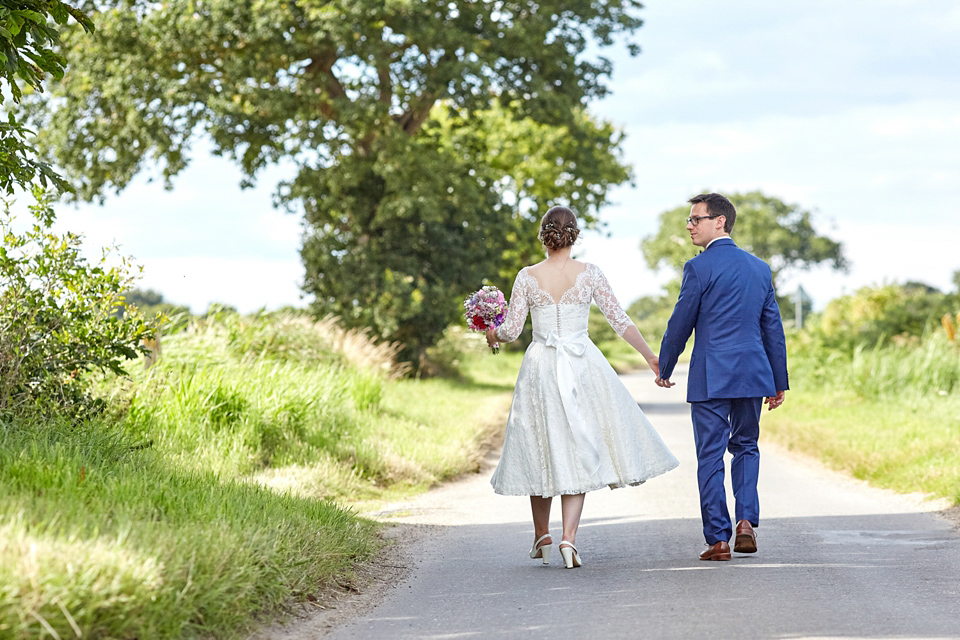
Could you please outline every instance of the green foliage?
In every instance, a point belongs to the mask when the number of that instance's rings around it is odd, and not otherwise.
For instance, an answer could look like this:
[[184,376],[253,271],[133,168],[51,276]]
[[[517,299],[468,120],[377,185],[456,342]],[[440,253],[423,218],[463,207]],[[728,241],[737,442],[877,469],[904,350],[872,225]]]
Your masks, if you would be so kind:
[[863,287],[855,293],[842,296],[831,301],[820,316],[819,322],[810,327],[811,331],[822,339],[829,347],[850,353],[858,346],[874,347],[882,345],[896,338],[920,337],[932,328],[939,327],[941,317],[946,313],[956,313],[960,308],[960,294],[944,294],[934,289],[914,283],[913,286],[890,284],[874,287]]
[[47,196],[38,190],[35,194],[38,203],[30,209],[37,222],[22,234],[15,231],[8,204],[0,218],[3,245],[0,249],[0,415],[14,415],[33,410],[74,415],[99,407],[91,398],[87,371],[123,373],[122,362],[138,355],[137,346],[153,331],[138,314],[128,314],[121,318],[116,312],[123,292],[131,286],[133,268],[125,258],[115,266],[109,266],[106,252],[98,263],[90,264],[80,254],[80,237],[69,233],[60,236],[50,231],[54,218]]
[[593,122],[582,110],[587,100],[604,95],[611,62],[585,57],[590,45],[610,46],[617,35],[632,33],[642,22],[631,14],[641,5],[635,0],[594,3],[545,2],[485,3],[351,1],[294,3],[179,0],[163,3],[109,1],[97,17],[99,38],[69,43],[76,65],[59,86],[50,110],[38,116],[47,146],[81,185],[78,197],[93,199],[125,186],[147,164],[157,162],[167,183],[185,167],[193,136],[208,134],[217,152],[237,160],[248,183],[268,164],[289,160],[296,173],[277,190],[278,202],[304,211],[307,227],[302,255],[306,268],[305,290],[314,296],[316,314],[335,313],[352,327],[371,327],[382,337],[405,344],[404,357],[417,365],[458,314],[461,297],[487,283],[502,285],[536,251],[534,218],[553,202],[569,203],[592,225],[610,187],[630,178],[620,158],[620,136],[609,124]]
[[48,17],[58,25],[65,25],[70,16],[87,31],[93,31],[93,25],[83,12],[60,0],[20,0],[11,2],[4,2],[0,9],[0,76],[10,88],[14,100],[19,102],[23,94],[21,82],[34,91],[42,91],[42,83],[47,73],[59,79],[63,76],[66,65],[65,58],[54,50],[60,38],[58,29],[48,23]]
[[[5,83],[15,103],[20,103],[24,90],[41,92],[46,74],[59,78],[63,77],[66,61],[56,50],[60,36],[58,28],[48,22],[48,17],[57,25],[65,25],[71,15],[85,30],[92,31],[93,25],[82,12],[67,4],[56,0],[22,0],[15,2],[4,2],[0,8],[0,104],[4,103],[7,93],[1,89]],[[6,122],[0,123],[0,187],[9,195],[18,187],[26,189],[36,180],[44,189],[50,184],[61,191],[69,191],[69,186],[48,164],[35,159],[36,152],[28,140],[33,133],[19,122],[13,111],[7,113]]]
[[123,308],[135,307],[138,312],[145,317],[154,317],[158,315],[169,317],[185,315],[190,316],[190,310],[188,306],[174,304],[166,301],[161,293],[151,289],[134,288],[124,293],[123,298]]
[[[392,381],[402,377],[406,369],[396,363],[397,347],[374,342],[365,332],[340,328],[333,318],[317,321],[285,314],[262,314],[246,317],[231,314],[197,321],[165,342],[163,355],[151,369],[135,373],[131,382],[119,381],[103,390],[123,429],[143,441],[184,456],[184,464],[230,476],[261,473],[271,475],[274,470],[293,465],[318,466],[312,495],[319,497],[363,496],[379,486],[429,483],[448,475],[447,462],[401,454],[405,432],[442,422],[448,418],[437,409],[438,416],[411,424],[407,410],[394,405],[399,390]],[[480,419],[468,430],[471,438],[484,437],[488,424]],[[453,467],[455,473],[472,462],[467,447]],[[445,434],[433,433],[433,445],[443,451]],[[465,430],[459,426],[453,435],[459,439]],[[404,393],[420,395],[416,385]]]
[[634,301],[627,307],[626,312],[637,325],[642,334],[656,352],[656,345],[662,337],[676,301],[678,291],[668,291],[668,293],[661,295],[642,296]]
[[[739,246],[767,262],[771,266],[775,286],[783,272],[808,269],[819,264],[828,264],[835,270],[845,270],[847,266],[841,243],[818,234],[812,225],[812,214],[796,205],[785,203],[777,198],[755,191],[727,195],[738,211],[732,237]],[[650,268],[666,267],[675,270],[679,279],[684,263],[702,250],[691,243],[685,220],[690,214],[690,206],[685,205],[661,213],[658,233],[643,239],[641,246]]]
[[[864,398],[845,390],[815,385],[788,392],[786,404],[776,411],[763,414],[764,434],[782,446],[820,459],[830,467],[847,472],[874,485],[906,493],[920,492],[950,500],[955,506],[960,503],[960,395],[916,394],[911,390],[893,395]],[[846,371],[842,368],[832,371],[829,380],[841,380]]]

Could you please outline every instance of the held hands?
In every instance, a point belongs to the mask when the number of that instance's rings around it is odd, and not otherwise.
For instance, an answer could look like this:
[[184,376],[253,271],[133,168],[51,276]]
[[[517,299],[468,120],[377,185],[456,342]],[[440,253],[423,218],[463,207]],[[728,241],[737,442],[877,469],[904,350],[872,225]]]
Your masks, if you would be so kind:
[[648,364],[653,371],[656,377],[655,384],[663,388],[669,388],[675,386],[675,383],[667,379],[660,378],[659,360],[657,356],[653,355],[650,359],[647,360]]
[[768,410],[772,410],[780,406],[784,402],[785,396],[785,391],[779,390],[776,395],[771,397],[767,397],[764,402],[768,403]]
[[656,355],[652,355],[646,360],[648,365],[655,375],[656,378],[659,378],[659,360]]

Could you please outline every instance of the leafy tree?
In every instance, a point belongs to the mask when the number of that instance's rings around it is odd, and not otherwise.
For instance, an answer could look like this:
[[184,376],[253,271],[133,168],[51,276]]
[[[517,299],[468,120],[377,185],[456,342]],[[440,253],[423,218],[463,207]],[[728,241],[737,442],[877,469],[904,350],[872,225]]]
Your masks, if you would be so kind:
[[649,343],[654,343],[661,339],[674,306],[679,289],[662,295],[654,295],[642,296],[633,301],[626,309],[627,314],[634,320],[641,332]]
[[95,200],[124,187],[143,168],[154,165],[167,184],[187,165],[190,145],[198,135],[210,136],[216,153],[235,159],[250,185],[263,167],[283,160],[295,173],[277,188],[277,203],[303,211],[307,225],[302,255],[306,268],[305,290],[314,296],[316,313],[336,312],[351,326],[374,326],[382,336],[408,344],[407,357],[415,360],[458,315],[461,298],[487,281],[508,287],[507,276],[536,253],[534,221],[550,202],[569,203],[593,226],[610,186],[630,179],[620,159],[620,135],[607,124],[593,121],[582,109],[588,100],[604,95],[611,62],[584,56],[589,45],[609,46],[619,34],[631,34],[642,22],[633,15],[638,0],[570,3],[553,0],[502,2],[451,2],[447,0],[303,0],[296,2],[225,0],[117,1],[96,3],[99,38],[69,42],[76,65],[57,88],[56,99],[38,118],[59,163],[82,183],[77,196]]
[[[820,264],[827,264],[836,270],[845,271],[848,267],[841,243],[817,233],[813,225],[812,214],[798,205],[785,203],[776,197],[768,196],[759,191],[727,195],[738,211],[732,236],[738,245],[765,261],[771,266],[775,288],[779,282],[783,273],[793,270],[805,270]],[[698,254],[702,248],[692,245],[686,227],[686,219],[690,214],[690,205],[683,205],[660,214],[660,227],[656,234],[644,238],[640,245],[650,268],[668,267],[676,271],[678,278],[667,287],[674,295],[679,291],[679,282],[684,263]],[[786,318],[794,317],[794,306],[787,296],[780,296],[780,313]]]
[[[794,204],[787,204],[778,198],[766,195],[759,191],[736,193],[727,195],[738,211],[732,236],[738,245],[765,261],[771,266],[775,285],[783,272],[793,269],[803,270],[826,263],[836,270],[846,270],[848,266],[840,243],[817,233],[813,226],[811,213]],[[657,233],[644,239],[640,245],[650,268],[668,267],[675,269],[679,278],[684,263],[702,250],[692,244],[686,229],[686,219],[690,214],[690,205],[683,205],[660,214],[660,227]]]
[[954,287],[956,293],[960,293],[960,270],[956,270],[952,276],[952,280]]

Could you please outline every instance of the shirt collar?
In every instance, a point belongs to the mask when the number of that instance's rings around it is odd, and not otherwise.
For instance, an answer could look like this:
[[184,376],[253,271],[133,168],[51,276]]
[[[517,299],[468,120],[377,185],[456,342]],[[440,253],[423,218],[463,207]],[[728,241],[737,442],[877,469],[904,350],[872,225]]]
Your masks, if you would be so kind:
[[708,249],[713,243],[719,240],[727,239],[732,241],[732,238],[728,235],[722,235],[724,236],[719,236],[711,240],[704,248],[704,250]]

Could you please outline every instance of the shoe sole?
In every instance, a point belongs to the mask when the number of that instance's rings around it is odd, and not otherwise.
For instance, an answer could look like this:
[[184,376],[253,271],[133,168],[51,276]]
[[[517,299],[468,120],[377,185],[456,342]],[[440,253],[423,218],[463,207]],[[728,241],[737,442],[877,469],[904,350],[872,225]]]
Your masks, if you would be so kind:
[[757,552],[757,545],[755,540],[752,536],[746,535],[741,535],[736,538],[734,547],[734,551],[738,553],[753,553]]
[[714,554],[707,557],[700,557],[700,561],[727,561],[731,560],[731,553],[720,553],[718,554]]

